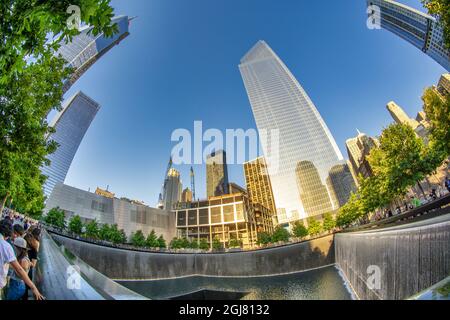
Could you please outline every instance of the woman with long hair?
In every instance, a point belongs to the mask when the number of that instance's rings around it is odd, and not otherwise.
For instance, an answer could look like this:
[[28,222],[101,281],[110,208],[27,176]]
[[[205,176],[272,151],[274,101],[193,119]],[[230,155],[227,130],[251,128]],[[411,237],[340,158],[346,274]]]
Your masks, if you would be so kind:
[[[37,263],[39,246],[40,245],[39,240],[31,233],[33,232],[28,232],[25,236],[24,238],[27,243],[28,249],[29,247],[28,255],[30,262],[30,267],[28,273],[29,278],[33,281],[33,271],[36,267]],[[29,295],[27,290],[31,289],[27,286],[24,294],[22,298],[22,300],[28,300]],[[33,231],[35,230],[30,230]]]
[[[26,290],[25,283],[19,275],[13,270],[9,283],[6,299],[9,300],[18,300],[22,298]],[[26,272],[28,272],[31,265],[31,263],[28,257],[27,243],[23,237],[17,237],[14,241],[14,248],[16,256],[17,261],[24,270]]]

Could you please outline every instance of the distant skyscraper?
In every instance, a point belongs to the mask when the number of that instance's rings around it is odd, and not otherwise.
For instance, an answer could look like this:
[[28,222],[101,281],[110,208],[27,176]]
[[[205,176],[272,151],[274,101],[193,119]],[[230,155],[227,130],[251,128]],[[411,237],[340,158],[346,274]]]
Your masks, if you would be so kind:
[[194,201],[193,200],[193,195],[192,191],[188,188],[187,188],[183,190],[181,198],[181,202],[185,203]]
[[269,209],[272,214],[276,214],[276,210],[274,198],[271,184],[269,175],[267,170],[267,166],[264,157],[260,157],[254,160],[244,163],[244,170],[246,185],[248,191],[249,197],[254,203],[259,203],[265,207]]
[[302,200],[303,206],[306,212],[314,212],[315,215],[323,214],[333,210],[333,206],[331,202],[331,194],[329,194],[327,189],[323,183],[318,171],[312,162],[308,161],[300,161],[297,166],[296,171],[297,181],[297,185],[299,192],[299,196]]
[[334,208],[339,208],[348,202],[351,193],[356,191],[356,186],[354,182],[353,177],[347,164],[340,164],[342,165],[337,165],[330,170],[329,175],[326,182],[331,195],[332,200]]
[[56,131],[46,138],[57,142],[59,146],[55,153],[49,155],[48,158],[51,162],[50,166],[46,166],[42,168],[42,173],[49,177],[44,185],[44,195],[49,196],[57,183],[64,183],[68,171],[80,144],[85,134],[100,108],[100,105],[82,92],[79,92],[65,102],[62,109],[55,117],[50,125]]
[[206,165],[207,191],[207,198],[211,197],[224,195],[229,193],[228,188],[228,175],[226,157],[226,151],[220,150],[214,152],[207,157]]
[[[432,58],[447,70],[450,71],[450,50],[445,45],[443,38],[444,32],[440,23],[433,17],[420,11],[395,1],[387,0],[367,0],[368,7],[374,5],[380,8],[381,27],[388,30],[407,41],[428,55]],[[374,18],[375,10],[372,10],[370,16]]]
[[450,74],[448,73],[444,74],[443,74],[440,79],[437,87],[437,91],[443,96],[446,96],[450,94]]
[[368,162],[366,157],[369,155],[372,148],[379,146],[379,141],[375,138],[370,137],[365,134],[358,131],[358,136],[347,140],[346,144],[349,160],[349,168],[354,178],[356,184],[358,184],[358,178],[360,174],[366,178],[372,175],[373,173],[369,163]]
[[[258,129],[267,131],[278,130],[279,136],[279,151],[278,155],[271,154],[271,146],[265,138],[261,142],[266,159],[277,155],[279,167],[269,165],[268,168],[278,214],[280,224],[323,213],[322,207],[328,208],[330,200],[327,194],[328,203],[309,203],[312,198],[302,199],[300,194],[322,194],[323,188],[330,169],[344,160],[331,133],[310,98],[283,62],[264,41],[259,41],[242,59],[239,67],[249,98]],[[306,190],[304,185],[301,193],[298,187],[297,170],[298,164],[307,160],[316,169],[308,172],[314,175],[314,179],[319,176],[320,180],[308,185],[313,190]],[[327,198],[320,196],[319,201]]]
[[111,38],[106,38],[102,32],[95,37],[91,32],[93,28],[88,26],[81,30],[80,35],[74,36],[71,42],[63,44],[56,53],[56,55],[60,55],[68,62],[67,65],[74,68],[74,72],[70,79],[67,80],[64,85],[64,92],[68,91],[73,84],[100,58],[111,49],[129,35],[129,23],[130,19],[126,16],[118,16],[113,18],[111,22],[118,25],[118,33],[114,34]]
[[410,126],[415,130],[419,125],[419,123],[415,120],[410,118],[402,108],[394,102],[392,101],[387,104],[387,108],[393,118],[397,123],[401,124],[405,124]]
[[164,206],[163,209],[169,211],[173,209],[174,205],[181,201],[182,195],[182,184],[179,171],[173,168],[171,168],[168,173],[164,186],[163,201]]

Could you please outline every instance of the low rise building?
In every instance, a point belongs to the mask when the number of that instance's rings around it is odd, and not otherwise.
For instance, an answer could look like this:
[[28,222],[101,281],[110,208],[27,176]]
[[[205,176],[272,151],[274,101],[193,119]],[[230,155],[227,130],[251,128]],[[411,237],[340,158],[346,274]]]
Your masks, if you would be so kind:
[[175,215],[173,212],[152,208],[125,198],[113,198],[97,194],[82,190],[60,183],[54,187],[44,210],[44,215],[50,210],[57,207],[64,211],[67,220],[76,215],[80,216],[84,223],[95,220],[100,224],[117,224],[119,229],[123,229],[128,236],[140,229],[147,236],[153,229],[158,235],[162,235],[167,240],[171,240],[176,236],[175,219]]
[[214,239],[218,239],[224,247],[227,247],[230,240],[235,239],[240,240],[244,249],[250,249],[256,246],[258,232],[273,232],[274,224],[273,218],[274,214],[273,212],[259,204],[255,204],[245,195],[241,193],[238,193],[212,197],[207,200],[190,203],[179,203],[175,211],[176,217],[176,225],[178,237],[188,238],[192,241],[197,241],[206,240],[211,247]]

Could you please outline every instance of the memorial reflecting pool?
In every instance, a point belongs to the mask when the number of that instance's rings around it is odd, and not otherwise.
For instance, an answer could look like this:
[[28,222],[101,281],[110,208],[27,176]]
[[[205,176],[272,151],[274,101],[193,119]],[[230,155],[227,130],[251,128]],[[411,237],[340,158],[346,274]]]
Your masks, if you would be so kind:
[[352,295],[347,288],[344,281],[336,267],[331,266],[307,272],[278,276],[251,278],[239,278],[193,277],[167,280],[147,281],[120,281],[119,283],[130,289],[151,299],[175,299],[198,300],[206,299],[211,300],[217,299],[232,300],[344,300],[352,299]]

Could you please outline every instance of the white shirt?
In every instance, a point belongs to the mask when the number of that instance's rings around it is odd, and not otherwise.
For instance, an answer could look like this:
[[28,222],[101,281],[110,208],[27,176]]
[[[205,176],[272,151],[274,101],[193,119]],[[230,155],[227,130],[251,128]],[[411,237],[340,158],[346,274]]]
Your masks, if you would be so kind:
[[2,235],[0,235],[0,289],[4,288],[6,285],[6,278],[8,273],[9,265],[12,262],[16,261],[16,259],[14,251],[11,245],[6,241],[4,239]]

